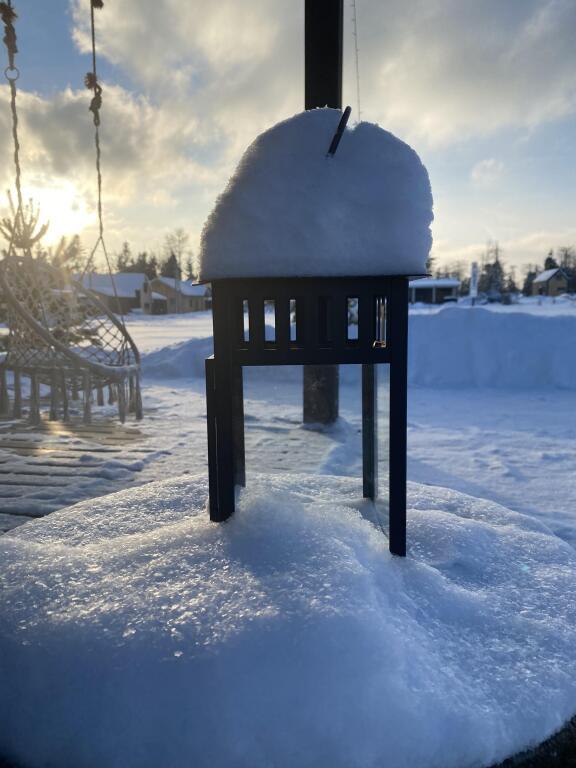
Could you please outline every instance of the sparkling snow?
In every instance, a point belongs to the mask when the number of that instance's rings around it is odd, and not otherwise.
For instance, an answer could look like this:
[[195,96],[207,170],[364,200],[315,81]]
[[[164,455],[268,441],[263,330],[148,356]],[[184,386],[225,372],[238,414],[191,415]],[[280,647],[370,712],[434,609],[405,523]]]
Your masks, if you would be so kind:
[[358,513],[365,506],[352,479],[307,476],[287,478],[256,476],[241,497],[237,515],[225,525],[211,524],[206,515],[206,477],[168,481],[84,503],[21,528],[1,538],[0,741],[5,753],[31,767],[53,764],[63,768],[174,766],[315,767],[459,768],[488,765],[540,741],[560,727],[576,708],[576,552],[538,523],[495,504],[443,489],[414,485],[410,489],[409,557],[405,561],[389,556],[384,535]]
[[[409,478],[414,481],[410,497],[410,560],[400,566],[387,555],[382,535],[356,514],[369,508],[360,501],[360,395],[357,371],[342,368],[341,420],[334,429],[311,433],[301,427],[301,379],[298,371],[257,371],[245,378],[249,488],[233,528],[212,526],[206,521],[204,480],[186,478],[92,501],[25,526],[1,538],[0,631],[0,751],[36,765],[151,765],[181,766],[183,750],[203,750],[195,764],[380,766],[385,749],[400,761],[384,765],[479,768],[546,737],[576,711],[574,548],[576,544],[576,361],[561,346],[576,335],[576,314],[573,302],[541,300],[513,306],[421,308],[411,311],[411,386],[409,396]],[[211,348],[209,312],[177,317],[129,317],[130,330],[144,351],[145,430],[156,450],[136,475],[137,483],[206,470],[206,449],[203,359]],[[108,493],[126,483],[119,477],[78,486],[78,496]],[[341,478],[293,477],[294,472],[337,474]],[[281,481],[254,476],[254,470],[283,474]],[[266,760],[277,743],[283,751],[278,761]],[[385,405],[386,377],[382,375],[380,396]],[[48,512],[60,501],[43,497]],[[269,503],[271,487],[283,503]],[[531,358],[544,361],[545,376]]]
[[376,125],[364,122],[346,130],[335,155],[327,158],[327,152],[341,116],[340,111],[326,108],[301,113],[276,125],[259,136],[246,151],[236,171],[208,219],[203,232],[196,268],[201,280],[228,277],[272,277],[342,275],[424,274],[431,245],[432,197],[428,175],[416,152],[399,139]]

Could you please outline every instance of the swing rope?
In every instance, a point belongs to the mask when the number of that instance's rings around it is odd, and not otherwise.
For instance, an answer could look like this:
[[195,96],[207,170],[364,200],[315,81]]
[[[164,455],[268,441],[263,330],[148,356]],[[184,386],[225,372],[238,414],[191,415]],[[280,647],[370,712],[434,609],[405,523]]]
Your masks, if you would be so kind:
[[39,216],[30,201],[25,214],[25,207],[23,201],[21,182],[22,176],[20,158],[19,121],[17,106],[17,88],[16,83],[21,73],[16,66],[15,59],[18,52],[17,39],[14,23],[18,16],[12,6],[11,0],[0,2],[0,17],[4,26],[4,34],[3,41],[6,47],[8,55],[8,65],[3,72],[10,88],[10,103],[12,122],[12,134],[14,150],[13,155],[15,170],[15,183],[17,202],[15,207],[10,191],[8,195],[12,218],[0,220],[0,231],[9,242],[8,254],[17,248],[30,252],[32,248],[43,236],[47,232],[48,224],[42,225],[35,234]]
[[6,79],[9,84],[11,97],[10,101],[12,117],[12,132],[14,147],[14,160],[16,175],[15,179],[18,203],[18,210],[22,209],[20,150],[18,131],[18,117],[16,103],[17,96],[16,83],[19,77],[19,71],[15,64],[15,57],[18,52],[16,32],[14,25],[17,15],[12,7],[11,0],[0,3],[0,14],[4,27],[4,36],[3,41],[8,51],[8,65],[4,72]]
[[102,181],[100,131],[100,111],[103,103],[102,88],[98,80],[97,69],[97,57],[95,9],[102,9],[104,5],[103,0],[90,0],[91,47],[92,61],[92,71],[87,73],[84,80],[85,86],[94,93],[89,108],[92,113],[95,130],[94,134],[96,157],[97,194],[97,208],[99,235],[86,262],[80,278],[82,284],[85,275],[92,263],[98,248],[101,244],[110,278],[118,312],[122,325],[124,325],[124,318],[118,295],[112,267],[104,237],[104,225],[102,199]]

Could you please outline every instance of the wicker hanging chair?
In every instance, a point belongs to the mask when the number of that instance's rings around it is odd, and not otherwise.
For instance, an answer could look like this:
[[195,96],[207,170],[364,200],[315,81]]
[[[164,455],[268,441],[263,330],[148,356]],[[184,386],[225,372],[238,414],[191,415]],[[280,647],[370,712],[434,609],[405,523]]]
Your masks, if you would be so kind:
[[[124,422],[127,412],[133,412],[138,419],[143,418],[139,377],[140,365],[139,353],[121,318],[117,318],[95,294],[73,279],[68,270],[50,265],[41,258],[32,257],[32,250],[46,233],[47,225],[38,226],[39,213],[32,203],[24,205],[21,185],[20,150],[16,101],[19,72],[15,64],[17,49],[14,23],[17,17],[10,0],[0,0],[0,18],[4,26],[3,41],[8,51],[8,66],[4,73],[9,85],[14,146],[16,201],[9,195],[12,217],[0,219],[0,232],[9,243],[5,258],[0,264],[0,291],[5,307],[9,333],[0,361],[0,414],[22,417],[22,377],[30,378],[30,399],[29,418],[33,424],[40,421],[41,385],[50,387],[50,419],[70,418],[70,404],[82,391],[84,422],[90,422],[93,391],[97,392],[97,403],[104,406],[104,389],[108,387],[108,403],[117,402],[120,420]],[[106,259],[115,296],[116,290],[104,239],[102,211],[102,185],[99,132],[102,91],[96,73],[94,9],[103,7],[102,0],[90,0],[92,35],[93,70],[86,77],[86,85],[94,93],[90,108],[95,128],[96,166],[98,186],[99,236],[86,267],[90,265],[97,248],[101,246]],[[13,379],[13,406],[9,401],[8,376],[11,372]]]
[[[82,392],[84,421],[89,422],[94,391],[98,405],[104,405],[104,391],[108,389],[108,403],[117,402],[120,421],[124,421],[128,412],[133,412],[138,419],[143,416],[139,381],[140,357],[137,348],[122,322],[110,311],[97,295],[73,279],[67,270],[54,267],[29,255],[19,256],[11,253],[0,265],[0,288],[5,302],[9,332],[0,374],[0,400],[3,411],[19,418],[22,414],[22,377],[30,378],[30,421],[37,422],[40,418],[40,384],[50,387],[50,419],[69,418],[71,400],[76,400]],[[12,409],[8,400],[7,372],[13,373],[14,395]]]

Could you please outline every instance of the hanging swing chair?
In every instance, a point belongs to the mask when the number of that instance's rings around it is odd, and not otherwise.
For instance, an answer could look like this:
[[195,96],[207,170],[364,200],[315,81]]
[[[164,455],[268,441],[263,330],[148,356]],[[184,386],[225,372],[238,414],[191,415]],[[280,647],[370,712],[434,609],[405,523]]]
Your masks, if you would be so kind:
[[[71,404],[82,396],[84,422],[90,422],[93,395],[96,391],[97,405],[104,405],[106,389],[108,404],[117,403],[119,418],[123,423],[128,412],[133,412],[138,420],[142,418],[142,405],[140,389],[140,358],[138,349],[127,331],[122,317],[118,318],[93,292],[83,286],[82,279],[76,281],[66,268],[51,265],[41,258],[32,256],[32,249],[46,232],[47,226],[38,227],[39,213],[31,202],[25,205],[22,198],[16,101],[16,83],[19,73],[15,65],[16,37],[14,26],[16,15],[9,0],[0,4],[0,16],[3,22],[9,64],[5,72],[10,88],[16,174],[16,202],[9,196],[11,216],[0,221],[0,231],[9,242],[5,258],[0,263],[0,286],[9,330],[4,357],[0,362],[0,413],[22,418],[23,378],[28,378],[30,398],[29,421],[39,424],[41,385],[50,389],[50,420],[69,419]],[[108,255],[104,241],[101,196],[100,146],[98,129],[100,124],[101,88],[97,80],[94,26],[94,8],[102,8],[102,0],[91,0],[93,71],[86,76],[86,84],[94,93],[90,109],[94,115],[98,188],[99,236],[84,269],[85,274],[99,246],[104,252],[114,293],[118,299]],[[8,390],[8,374],[12,374],[14,397],[10,405]]]

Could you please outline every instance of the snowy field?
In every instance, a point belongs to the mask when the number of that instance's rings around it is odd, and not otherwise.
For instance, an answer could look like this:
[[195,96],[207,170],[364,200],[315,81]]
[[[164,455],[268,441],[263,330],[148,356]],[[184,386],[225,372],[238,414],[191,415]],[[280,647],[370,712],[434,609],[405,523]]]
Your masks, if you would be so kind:
[[[409,480],[446,487],[491,500],[539,519],[576,547],[576,357],[571,349],[576,335],[576,309],[571,301],[530,300],[510,307],[491,305],[475,309],[450,306],[431,310],[414,309],[411,315],[409,417]],[[203,359],[211,350],[211,320],[209,312],[179,318],[129,317],[129,329],[144,353],[163,350],[145,358],[145,398],[171,457],[162,463],[162,475],[202,471],[206,465]],[[313,434],[300,428],[301,392],[299,372],[292,371],[287,382],[285,373],[263,369],[246,378],[248,459],[260,470],[323,471],[346,474],[360,473],[358,372],[342,370],[341,425],[330,434]],[[287,439],[300,448],[280,459]],[[385,375],[381,377],[381,402],[386,403]]]
[[[212,347],[210,313],[173,317],[129,316],[128,327],[143,353],[146,445],[153,447],[132,483],[143,487],[55,513],[0,539],[6,584],[2,611],[7,620],[1,647],[9,664],[0,664],[0,686],[12,696],[0,698],[0,754],[19,758],[32,768],[52,762],[62,768],[166,765],[181,768],[191,758],[196,766],[340,766],[348,768],[483,768],[548,737],[576,712],[576,607],[573,599],[576,583],[576,357],[570,349],[576,334],[576,310],[571,302],[528,302],[518,306],[415,308],[411,314],[409,417],[409,558],[401,564],[387,554],[384,536],[363,517],[373,515],[361,501],[359,372],[350,366],[341,370],[341,422],[320,433],[301,427],[301,370],[259,369],[245,376],[248,489],[232,526],[211,526],[206,517],[206,439],[203,364]],[[382,487],[385,492],[387,375],[379,370]],[[96,481],[69,502],[120,490],[121,478]],[[30,741],[28,729],[34,706],[44,713]]]
[[[513,307],[417,309],[411,313],[409,416],[409,480],[446,487],[483,497],[540,519],[565,540],[576,546],[576,409],[576,358],[571,349],[576,333],[576,313],[571,302],[529,303]],[[49,512],[75,502],[150,481],[205,471],[207,465],[203,360],[212,352],[210,312],[179,316],[128,316],[128,327],[143,353],[145,422],[141,423],[145,438],[138,446],[139,454],[130,446],[92,473],[87,459],[86,475],[71,487],[39,490],[33,505],[36,514]],[[301,371],[292,369],[261,369],[245,374],[248,471],[332,473],[360,477],[360,398],[358,370],[341,368],[341,421],[334,429],[318,433],[301,428]],[[387,371],[380,373],[381,473],[385,482]],[[22,506],[18,495],[3,500],[2,514],[18,512]]]

